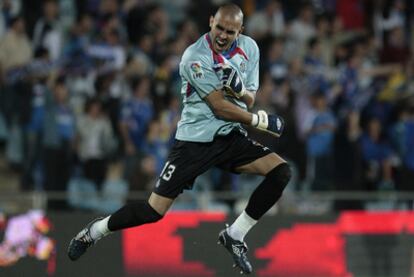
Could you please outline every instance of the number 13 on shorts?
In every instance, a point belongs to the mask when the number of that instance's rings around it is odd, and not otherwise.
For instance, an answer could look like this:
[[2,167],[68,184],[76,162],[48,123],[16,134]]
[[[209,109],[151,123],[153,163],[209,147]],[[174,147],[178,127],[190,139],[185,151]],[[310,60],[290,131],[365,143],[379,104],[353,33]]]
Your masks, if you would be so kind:
[[169,161],[167,161],[160,175],[160,176],[163,180],[168,181],[171,179],[172,175],[174,172],[176,168],[176,166],[172,164],[171,165]]

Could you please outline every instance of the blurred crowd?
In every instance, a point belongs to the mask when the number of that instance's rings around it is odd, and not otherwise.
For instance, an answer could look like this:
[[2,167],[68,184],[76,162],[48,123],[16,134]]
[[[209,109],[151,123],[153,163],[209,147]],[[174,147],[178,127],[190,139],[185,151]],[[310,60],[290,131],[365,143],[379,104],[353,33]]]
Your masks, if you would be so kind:
[[[40,1],[0,0],[0,139],[4,156],[11,168],[19,172],[21,190],[67,191],[73,206],[84,208],[104,207],[109,211],[119,206],[130,191],[149,191],[162,168],[174,139],[175,126],[180,117],[181,103],[181,84],[177,66],[183,51],[209,29],[208,19],[225,0],[198,1],[184,0],[46,0]],[[285,118],[287,125],[284,135],[279,139],[249,129],[252,136],[273,149],[291,163],[296,175],[290,186],[291,190],[311,191],[342,190],[372,191],[385,190],[411,191],[413,187],[414,173],[414,65],[413,61],[414,35],[411,31],[413,26],[414,4],[409,0],[319,0],[299,1],[277,0],[241,0],[232,2],[240,5],[245,13],[244,33],[256,39],[260,49],[260,85],[254,110],[262,109],[279,114]],[[208,191],[241,191],[246,186],[255,187],[251,179],[212,170],[199,178]]]

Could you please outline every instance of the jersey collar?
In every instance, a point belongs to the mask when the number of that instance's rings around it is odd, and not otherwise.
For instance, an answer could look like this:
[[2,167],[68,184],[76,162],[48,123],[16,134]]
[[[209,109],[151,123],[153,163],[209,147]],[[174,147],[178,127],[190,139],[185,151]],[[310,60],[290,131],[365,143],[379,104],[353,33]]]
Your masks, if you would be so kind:
[[209,47],[211,50],[213,54],[213,58],[215,63],[224,63],[224,61],[223,57],[226,59],[230,59],[237,54],[241,55],[242,56],[247,60],[248,60],[248,58],[244,51],[239,47],[238,46],[238,39],[235,40],[231,46],[227,51],[221,53],[217,53],[214,49],[212,43],[209,33],[208,32],[205,36],[206,41],[207,40]]

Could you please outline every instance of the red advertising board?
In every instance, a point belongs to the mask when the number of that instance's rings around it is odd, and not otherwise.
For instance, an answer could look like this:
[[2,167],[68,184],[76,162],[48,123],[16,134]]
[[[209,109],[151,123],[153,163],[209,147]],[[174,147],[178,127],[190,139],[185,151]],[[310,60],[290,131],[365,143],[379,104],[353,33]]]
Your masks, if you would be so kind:
[[[253,261],[265,261],[264,265],[256,269],[256,276],[266,276],[349,277],[354,275],[347,270],[347,258],[345,248],[345,236],[350,235],[356,235],[397,234],[414,231],[414,213],[408,212],[361,212],[343,212],[333,223],[307,223],[297,222],[286,228],[278,228],[267,240],[264,245],[249,245],[251,248],[250,255]],[[199,228],[201,222],[225,222],[226,215],[218,213],[192,212],[175,212],[169,214],[162,222],[139,228],[135,228],[124,231],[122,237],[125,272],[130,275],[179,276],[216,276],[217,272],[202,261],[189,261],[184,259],[184,250],[183,237],[176,232],[181,228]],[[218,233],[212,233],[208,235],[215,238]],[[261,227],[259,222],[257,229],[269,227],[267,226]],[[216,249],[217,253],[224,250]],[[231,260],[227,256],[229,265]]]
[[[414,212],[357,212],[353,211],[321,216],[265,216],[249,233],[246,238],[249,248],[248,256],[254,267],[252,276],[299,277],[376,277],[381,276],[394,277],[413,276],[414,230]],[[53,227],[47,232],[47,237],[56,243],[53,259],[40,260],[29,252],[13,262],[0,264],[0,277],[29,276],[34,277],[57,276],[61,277],[84,276],[126,277],[145,276],[215,276],[219,277],[240,276],[232,266],[231,256],[217,243],[217,236],[224,224],[233,222],[234,218],[222,213],[198,212],[171,212],[160,222],[115,233],[103,239],[84,254],[76,263],[69,260],[66,253],[68,243],[75,233],[97,214],[79,213],[48,213],[47,217]],[[22,215],[11,215],[0,230],[0,260],[5,261],[13,252],[8,251],[11,239],[27,238],[12,230],[15,225],[12,219],[19,219]]]

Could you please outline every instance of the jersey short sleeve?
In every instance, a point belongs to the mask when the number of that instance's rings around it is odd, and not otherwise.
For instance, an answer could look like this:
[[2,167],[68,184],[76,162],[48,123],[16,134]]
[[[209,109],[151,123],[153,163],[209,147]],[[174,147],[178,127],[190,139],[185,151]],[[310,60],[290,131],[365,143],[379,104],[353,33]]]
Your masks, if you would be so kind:
[[259,64],[260,54],[259,49],[256,43],[253,39],[248,39],[250,40],[249,47],[250,60],[246,76],[245,84],[245,88],[250,91],[257,91],[259,87]]
[[182,60],[180,66],[180,74],[183,78],[187,80],[190,85],[194,88],[201,98],[205,97],[213,91],[217,90],[222,88],[222,84],[219,78],[215,72],[212,65],[206,61],[208,59],[203,59],[200,56],[194,55],[194,59],[190,57]]

